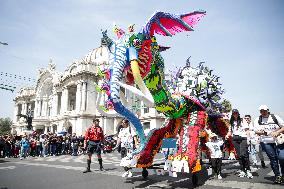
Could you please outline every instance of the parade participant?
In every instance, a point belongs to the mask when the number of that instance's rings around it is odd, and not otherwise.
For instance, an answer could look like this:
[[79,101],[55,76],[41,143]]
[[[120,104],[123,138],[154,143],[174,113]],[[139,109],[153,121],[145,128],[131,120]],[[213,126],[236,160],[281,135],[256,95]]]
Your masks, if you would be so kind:
[[82,172],[84,173],[91,172],[90,166],[91,164],[91,158],[93,153],[96,152],[98,160],[100,166],[100,170],[103,171],[104,169],[102,163],[101,150],[101,146],[104,139],[104,134],[102,129],[99,125],[99,119],[93,119],[93,124],[86,130],[84,144],[84,149],[88,148],[87,149],[87,155],[88,153],[87,163],[87,167],[85,171]]
[[248,126],[242,124],[241,118],[238,110],[233,108],[232,113],[230,120],[230,130],[227,135],[226,138],[227,138],[231,135],[232,135],[233,143],[234,147],[235,147],[239,162],[241,170],[238,176],[241,177],[253,178],[253,176],[250,170],[250,165],[248,147],[247,138],[248,134],[246,130],[249,130]]
[[28,151],[28,150],[30,146],[29,142],[26,135],[24,136],[23,137],[23,138],[20,143],[21,145],[21,149],[20,158],[22,161],[23,157],[26,158]]
[[[120,130],[118,136],[117,147],[114,148],[117,148],[120,144],[121,148],[121,152],[120,150],[122,160],[125,157],[129,154],[130,155],[133,151],[135,147],[136,145],[137,147],[138,142],[136,134],[132,127],[130,127],[129,121],[126,119],[125,118],[122,122],[122,126],[123,126]],[[121,176],[124,177],[132,177],[131,167],[125,166],[124,167],[125,173]]]
[[[270,114],[269,109],[266,105],[261,105],[259,108],[260,113],[259,117],[255,119],[254,123],[255,131],[260,137],[260,144],[266,153],[270,160],[270,164],[273,171],[275,175],[275,178],[274,183],[279,184],[283,183],[284,171],[284,143],[276,145],[275,140],[275,138],[284,132],[284,122],[278,115]],[[279,165],[280,163],[282,177],[280,176]]]
[[246,124],[249,128],[249,136],[248,140],[249,144],[249,151],[251,156],[252,162],[254,167],[258,168],[257,162],[258,163],[256,155],[257,154],[261,162],[262,169],[263,168],[265,168],[265,164],[264,159],[262,148],[260,145],[260,143],[259,136],[255,134],[254,128],[253,124],[251,120],[251,116],[249,115],[245,115],[243,122],[243,124]]
[[223,155],[221,148],[221,146],[225,143],[221,140],[218,140],[217,135],[214,133],[213,132],[210,136],[210,141],[204,144],[208,147],[210,151],[211,163],[213,171],[213,175],[217,177],[218,179],[222,179],[221,172],[222,159]]

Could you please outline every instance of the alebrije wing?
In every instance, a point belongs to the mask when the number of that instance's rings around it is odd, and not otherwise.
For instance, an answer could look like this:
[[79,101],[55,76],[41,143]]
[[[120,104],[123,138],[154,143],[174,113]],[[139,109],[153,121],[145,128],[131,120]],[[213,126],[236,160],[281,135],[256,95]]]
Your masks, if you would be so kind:
[[203,16],[205,16],[206,12],[204,11],[193,11],[195,12],[185,14],[181,14],[179,15],[162,12],[157,12],[153,14],[146,24],[142,29],[141,33],[149,37],[153,36],[155,33],[160,35],[169,36],[175,35],[177,33],[185,31],[193,31],[193,28]]

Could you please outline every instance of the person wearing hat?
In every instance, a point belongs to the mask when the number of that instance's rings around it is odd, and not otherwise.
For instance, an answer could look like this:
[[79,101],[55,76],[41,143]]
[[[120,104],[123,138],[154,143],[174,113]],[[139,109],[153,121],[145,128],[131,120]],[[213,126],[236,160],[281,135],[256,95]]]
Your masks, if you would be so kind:
[[218,140],[218,138],[216,134],[214,133],[210,133],[209,135],[210,139],[205,145],[209,148],[211,160],[211,163],[213,172],[212,176],[213,175],[219,179],[222,179],[221,172],[222,159],[223,155],[221,148],[221,146],[225,143],[221,140]]
[[96,152],[98,160],[100,166],[100,170],[103,171],[104,169],[102,163],[101,150],[101,146],[104,139],[104,134],[102,129],[99,125],[99,119],[93,119],[93,124],[86,130],[84,144],[84,148],[85,150],[87,146],[87,156],[88,154],[87,163],[87,167],[85,171],[82,172],[84,173],[91,172],[90,168],[92,155],[95,151]]
[[[274,183],[279,184],[283,183],[284,175],[284,143],[282,144],[276,144],[275,138],[284,132],[284,122],[278,115],[270,114],[269,109],[267,105],[261,105],[259,108],[260,113],[259,117],[255,119],[254,124],[254,129],[256,134],[260,136],[260,144],[262,148],[266,153],[270,160],[270,164],[273,171],[275,175],[275,178]],[[279,163],[280,165],[282,177],[280,176]]]
[[228,133],[226,137],[227,138],[232,135],[233,144],[235,148],[238,158],[241,170],[238,175],[240,177],[246,177],[251,179],[253,176],[250,170],[250,166],[249,155],[247,138],[248,134],[249,127],[247,125],[243,124],[242,123],[242,119],[241,119],[239,111],[236,109],[232,109],[232,114],[230,120],[230,128]]

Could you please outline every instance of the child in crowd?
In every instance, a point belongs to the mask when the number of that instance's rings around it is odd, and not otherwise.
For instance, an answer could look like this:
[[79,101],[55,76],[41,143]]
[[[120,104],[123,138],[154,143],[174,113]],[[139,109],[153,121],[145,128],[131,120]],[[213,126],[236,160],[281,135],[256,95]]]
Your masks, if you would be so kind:
[[214,133],[213,132],[210,136],[210,140],[206,143],[206,146],[209,148],[211,156],[211,161],[213,173],[212,174],[219,179],[222,179],[221,173],[222,157],[223,152],[222,154],[221,146],[224,144],[223,140],[218,139],[216,134]]

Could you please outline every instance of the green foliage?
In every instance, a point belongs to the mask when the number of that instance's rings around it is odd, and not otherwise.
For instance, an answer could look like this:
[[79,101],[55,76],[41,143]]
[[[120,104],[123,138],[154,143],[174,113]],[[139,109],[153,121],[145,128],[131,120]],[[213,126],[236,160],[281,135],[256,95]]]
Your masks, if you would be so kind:
[[225,99],[222,103],[221,103],[223,108],[223,112],[221,113],[226,113],[231,111],[232,110],[232,106],[230,102],[231,101],[229,101]]
[[6,134],[10,134],[12,124],[12,120],[9,118],[0,118],[0,135]]

